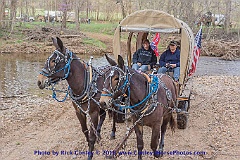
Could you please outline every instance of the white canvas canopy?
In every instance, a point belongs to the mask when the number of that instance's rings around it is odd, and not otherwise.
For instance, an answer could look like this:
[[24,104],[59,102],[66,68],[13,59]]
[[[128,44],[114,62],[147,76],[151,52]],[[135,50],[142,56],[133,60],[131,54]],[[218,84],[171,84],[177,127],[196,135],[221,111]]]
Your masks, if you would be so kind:
[[[155,33],[159,32],[166,33],[176,33],[180,34],[181,40],[181,44],[180,71],[180,78],[179,80],[180,84],[184,84],[186,80],[188,77],[188,73],[187,73],[190,67],[190,65],[192,61],[192,55],[194,44],[194,36],[192,31],[188,25],[184,22],[176,18],[169,14],[162,11],[156,10],[142,10],[134,12],[121,21],[115,31],[115,33],[113,43],[113,52],[116,60],[118,55],[122,55],[121,54],[120,36],[121,32],[127,32],[131,33],[135,32],[140,33],[140,32]],[[127,56],[128,56],[128,61],[131,61],[131,52],[129,52]],[[128,62],[129,66],[131,62]]]

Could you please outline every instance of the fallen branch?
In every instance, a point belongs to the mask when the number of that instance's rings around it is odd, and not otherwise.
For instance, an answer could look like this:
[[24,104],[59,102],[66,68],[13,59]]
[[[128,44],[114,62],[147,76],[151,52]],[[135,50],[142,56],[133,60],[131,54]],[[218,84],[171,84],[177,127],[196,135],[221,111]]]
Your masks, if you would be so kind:
[[61,35],[61,38],[68,38],[81,37],[83,35]]

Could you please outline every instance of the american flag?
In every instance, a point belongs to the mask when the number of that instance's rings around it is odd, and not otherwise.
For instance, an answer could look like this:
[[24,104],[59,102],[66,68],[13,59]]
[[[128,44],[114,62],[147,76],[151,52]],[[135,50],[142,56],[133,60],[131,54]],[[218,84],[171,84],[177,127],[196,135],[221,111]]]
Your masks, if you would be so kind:
[[158,49],[157,47],[160,40],[160,34],[158,33],[157,32],[153,40],[150,44],[151,48],[152,48],[156,55],[157,56],[159,56]]
[[189,72],[189,76],[190,76],[194,73],[195,73],[198,60],[200,56],[201,41],[202,37],[202,25],[198,32],[195,38],[195,42],[193,54],[193,60],[192,64],[191,68],[192,67],[190,71]]

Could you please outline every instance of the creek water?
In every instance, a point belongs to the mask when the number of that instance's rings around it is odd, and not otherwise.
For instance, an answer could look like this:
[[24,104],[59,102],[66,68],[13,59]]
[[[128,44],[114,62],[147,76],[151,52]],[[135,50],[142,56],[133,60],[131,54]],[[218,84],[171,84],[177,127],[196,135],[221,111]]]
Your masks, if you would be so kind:
[[[42,68],[49,54],[0,54],[0,97],[6,97],[26,95],[40,95],[44,92],[38,88],[37,83],[37,79],[39,72]],[[240,76],[240,61],[225,61],[215,57],[200,57],[199,61],[197,65],[197,70],[194,76],[209,75],[233,75]],[[95,55],[93,61],[93,66],[97,66],[95,67],[106,65],[108,64],[104,56],[100,57]],[[91,56],[85,55],[77,55],[82,59],[87,62]]]
[[[43,68],[45,62],[49,55],[50,54],[0,54],[0,97],[24,96],[27,95],[42,95],[43,91],[38,88],[37,83],[37,78],[41,69]],[[108,63],[104,56],[100,57],[98,56],[94,56],[94,58],[92,62],[94,67],[95,66],[100,66],[107,65]],[[87,62],[89,61],[90,56],[86,55],[81,55],[80,58]]]
[[216,76],[224,75],[229,76],[240,76],[240,60],[232,61],[221,60],[220,58],[216,57],[209,57],[203,56],[202,58],[201,56],[198,62],[196,71],[195,75],[199,75],[199,76],[203,75]]

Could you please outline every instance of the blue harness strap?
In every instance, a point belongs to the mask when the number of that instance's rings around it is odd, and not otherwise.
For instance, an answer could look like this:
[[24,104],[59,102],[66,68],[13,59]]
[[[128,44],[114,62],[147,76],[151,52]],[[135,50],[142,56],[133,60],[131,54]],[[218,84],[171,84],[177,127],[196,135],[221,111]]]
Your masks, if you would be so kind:
[[149,93],[143,100],[136,104],[132,106],[122,106],[118,104],[115,104],[121,111],[125,109],[132,109],[142,104],[148,100],[153,94],[157,92],[159,83],[158,78],[158,77],[154,75],[150,75],[152,76],[152,80],[150,84],[150,88]]
[[52,98],[59,102],[63,102],[67,99],[69,92],[68,91],[70,88],[70,86],[68,86],[68,90],[67,90],[66,94],[62,100],[60,100],[57,98],[56,91],[53,89],[52,88],[53,93],[52,94]]

